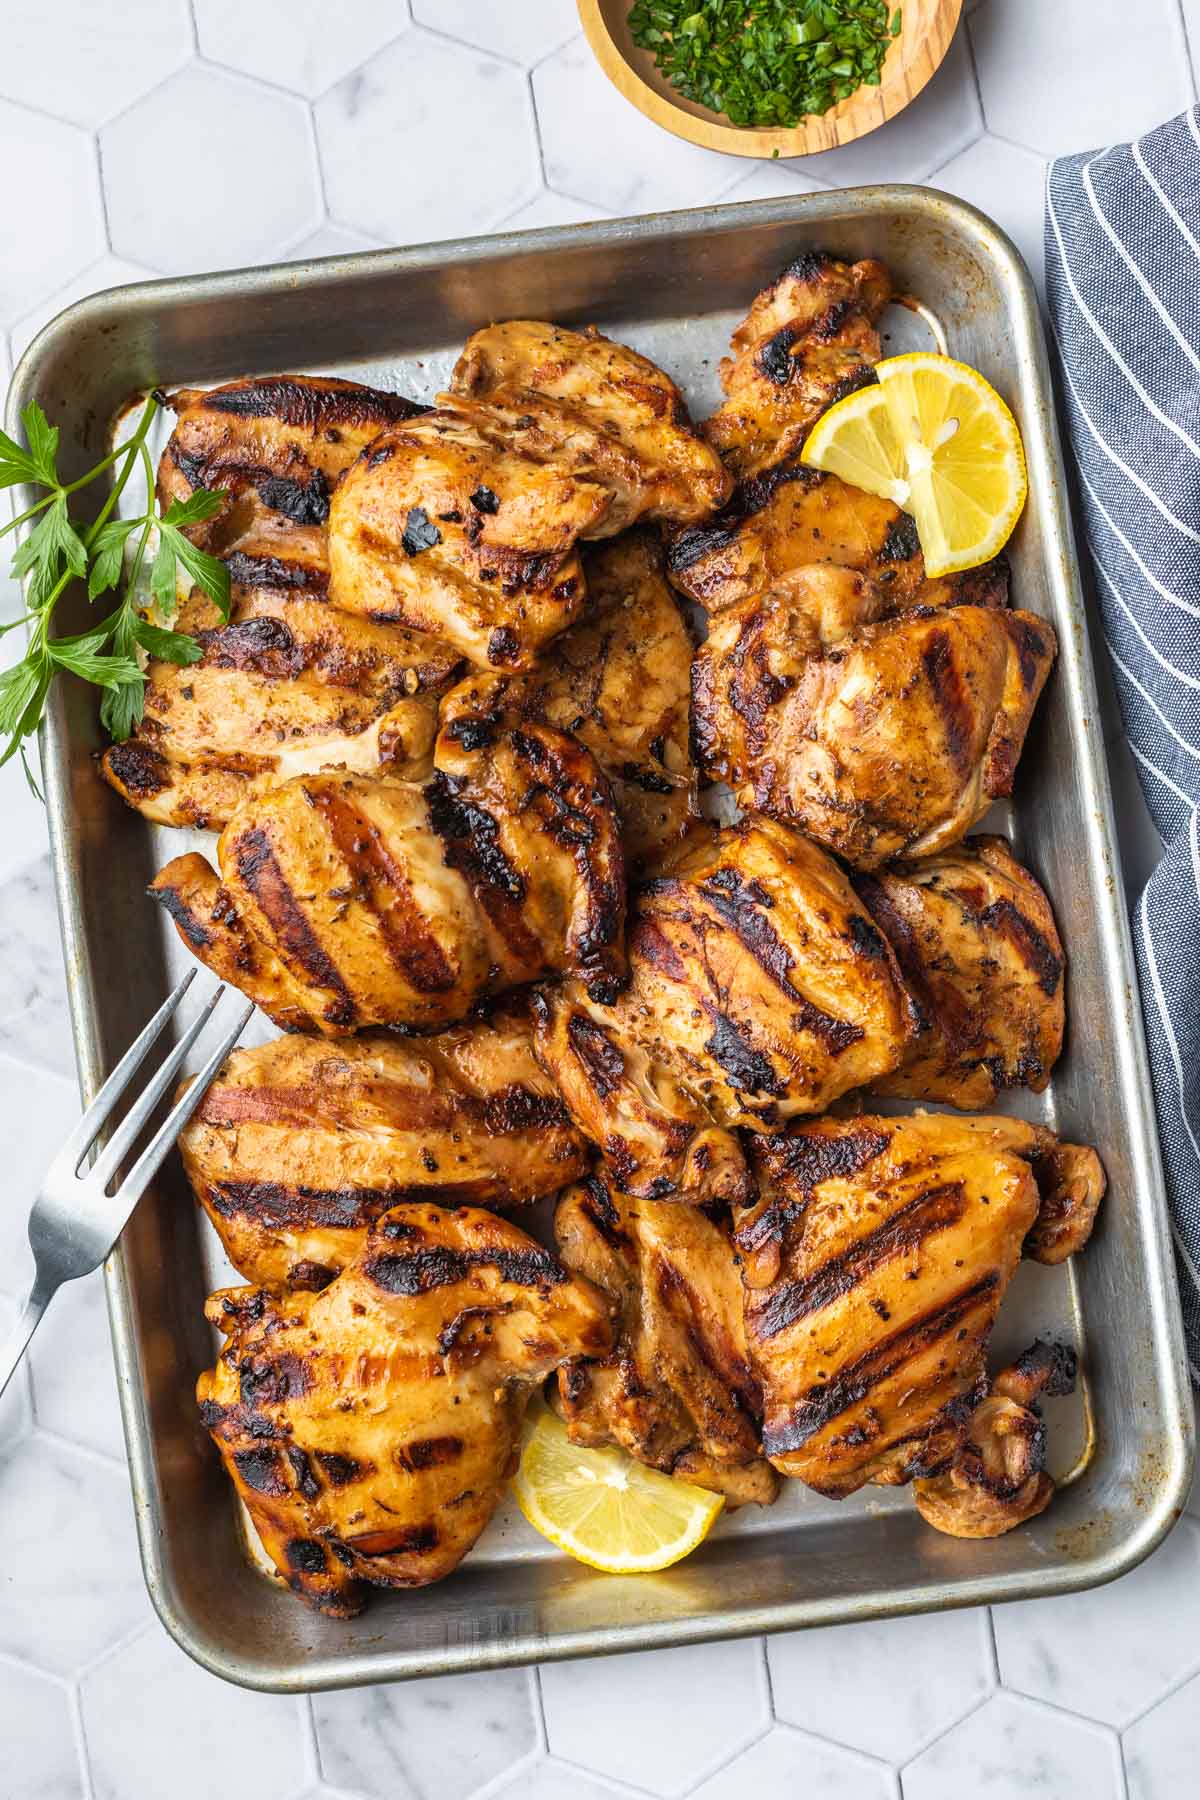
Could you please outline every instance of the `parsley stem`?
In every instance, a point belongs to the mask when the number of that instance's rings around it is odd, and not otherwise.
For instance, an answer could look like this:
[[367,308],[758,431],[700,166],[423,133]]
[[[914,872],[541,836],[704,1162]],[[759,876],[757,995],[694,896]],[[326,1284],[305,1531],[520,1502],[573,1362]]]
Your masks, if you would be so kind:
[[125,455],[130,459],[111,492],[96,523],[97,529],[109,516],[127,480],[133,457],[139,447],[144,441],[150,426],[159,409],[159,404],[151,395],[147,401],[134,436],[118,447],[84,475],[68,485],[58,485],[14,519],[0,527],[0,537],[7,535],[59,498],[66,498],[88,484]]

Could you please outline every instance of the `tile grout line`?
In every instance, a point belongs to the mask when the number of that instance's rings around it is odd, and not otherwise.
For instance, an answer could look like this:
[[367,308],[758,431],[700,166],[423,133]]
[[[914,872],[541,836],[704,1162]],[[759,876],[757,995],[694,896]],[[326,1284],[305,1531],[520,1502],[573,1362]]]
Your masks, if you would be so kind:
[[1182,0],[1173,0],[1173,11],[1178,35],[1181,41],[1191,96],[1191,103],[1195,104],[1197,100],[1197,79],[1186,15],[1184,11]]
[[82,1800],[93,1800],[94,1793],[88,1739],[83,1715],[81,1685],[80,1679],[76,1676],[69,1685],[68,1702],[71,1717],[73,1737],[80,1770],[82,1794]]

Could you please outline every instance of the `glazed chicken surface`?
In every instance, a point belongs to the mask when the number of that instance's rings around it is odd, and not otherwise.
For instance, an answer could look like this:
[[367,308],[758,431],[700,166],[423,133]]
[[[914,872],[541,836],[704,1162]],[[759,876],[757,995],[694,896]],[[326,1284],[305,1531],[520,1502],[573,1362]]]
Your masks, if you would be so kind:
[[584,1275],[613,1299],[616,1309],[615,1342],[603,1359],[574,1359],[558,1369],[557,1405],[573,1442],[593,1447],[614,1444],[648,1466],[724,1494],[731,1505],[772,1502],[779,1480],[762,1455],[759,1432],[761,1396],[747,1356],[740,1280],[728,1229],[696,1208],[624,1197],[598,1173],[566,1192],[556,1209],[555,1230],[561,1260],[572,1273]]
[[1003,1534],[1042,1512],[1054,1495],[1054,1482],[1045,1471],[1046,1431],[1038,1402],[1039,1396],[1062,1397],[1074,1391],[1077,1356],[1068,1346],[1037,1341],[1012,1365],[995,1376],[989,1391],[970,1415],[961,1447],[946,1472],[913,1482],[913,1499],[923,1519],[939,1531],[961,1538],[992,1538]]
[[731,337],[731,353],[719,366],[725,400],[703,426],[704,436],[719,450],[728,468],[742,481],[774,466],[802,446],[810,430],[829,406],[870,381],[881,350],[877,322],[893,291],[888,270],[878,261],[865,260],[849,265],[823,253],[805,253],[787,266],[776,280],[756,296],[747,316]]
[[[734,1240],[743,1258],[748,1346],[764,1393],[764,1451],[777,1468],[829,1496],[842,1498],[869,1481],[893,1485],[941,1472],[958,1453],[972,1412],[987,1392],[984,1355],[1000,1302],[1042,1205],[1037,1169],[1058,1143],[1050,1132],[1016,1119],[919,1114],[907,1118],[873,1115],[794,1122],[785,1133],[751,1141],[760,1197],[735,1218]],[[1077,1146],[1059,1147],[1096,1163],[1094,1152]]]
[[258,1285],[321,1288],[360,1251],[368,1226],[400,1202],[427,1200],[445,1206],[515,1207],[553,1193],[586,1172],[589,1149],[532,1053],[528,1020],[518,1011],[417,1040],[378,1036],[331,1042],[311,1035],[288,1036],[231,1054],[180,1137],[181,1156],[191,1186],[240,1276]]
[[580,332],[539,321],[515,320],[487,326],[470,336],[455,366],[448,394],[438,398],[534,459],[563,469],[608,491],[610,502],[600,528],[584,535],[610,537],[641,521],[685,526],[718,509],[733,486],[717,454],[695,430],[676,384],[648,358],[590,328]]
[[160,872],[151,889],[198,958],[253,999],[280,1027],[338,1034],[379,1026],[435,1027],[460,1020],[480,999],[550,974],[573,972],[596,998],[614,999],[624,976],[625,869],[616,814],[604,776],[578,740],[538,724],[496,733],[463,719],[438,742],[436,776],[424,787],[397,779],[328,773],[297,777],[250,799],[236,812],[217,843],[220,874],[197,852],[176,859]]
[[448,1575],[472,1547],[501,1498],[526,1404],[535,1386],[569,1357],[604,1355],[612,1339],[608,1301],[589,1281],[569,1275],[557,1258],[516,1227],[485,1210],[405,1203],[386,1213],[372,1226],[354,1260],[323,1290],[276,1293],[257,1287],[227,1290],[210,1298],[207,1317],[225,1336],[224,1349],[196,1386],[202,1419],[273,1563],[295,1592],[322,1611],[346,1618],[361,1609],[368,1586],[414,1588]]
[[833,647],[814,654],[794,642],[786,609],[734,611],[719,618],[697,659],[693,678],[696,736],[709,774],[728,781],[742,803],[799,828],[859,869],[874,869],[895,857],[932,855],[961,839],[995,798],[1009,795],[1029,722],[1057,649],[1049,622],[1026,612],[961,604],[935,610],[920,609],[862,627]]
[[949,1103],[966,1110],[990,1107],[1001,1089],[1023,1086],[1043,1091],[1063,1046],[1065,960],[1053,913],[1044,891],[1000,837],[980,835],[933,856],[856,876],[853,886],[892,947],[919,1012],[919,1033],[905,1065],[874,1083],[875,1093]]
[[649,532],[637,531],[587,550],[584,560],[589,596],[588,615],[553,641],[527,675],[471,674],[445,697],[440,712],[444,726],[465,715],[540,721],[579,737],[612,784],[628,860],[635,870],[655,865],[696,819],[696,774],[690,743],[690,667],[693,645],[678,604],[663,576],[661,549]]
[[769,1130],[796,1114],[820,1112],[845,1093],[900,1065],[915,1034],[915,1014],[891,950],[835,862],[812,843],[768,820],[758,819],[719,831],[699,829],[636,896],[629,924],[630,985],[615,1003],[598,1007],[570,983],[543,998],[538,1013],[537,1050],[579,1125],[600,1149],[620,1190],[651,1199],[673,1193],[693,1202],[734,1198],[744,1190],[744,1168],[732,1129]]

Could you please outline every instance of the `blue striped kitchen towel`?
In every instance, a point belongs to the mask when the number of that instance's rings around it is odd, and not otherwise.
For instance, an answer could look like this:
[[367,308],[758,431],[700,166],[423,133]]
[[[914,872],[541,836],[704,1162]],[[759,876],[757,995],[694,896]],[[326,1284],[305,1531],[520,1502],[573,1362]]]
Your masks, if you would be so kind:
[[1200,1386],[1200,841],[1196,811],[1200,802],[1200,108],[1194,108],[1137,141],[1055,161],[1048,172],[1045,234],[1047,297],[1102,617],[1128,739],[1165,852],[1136,906],[1133,930],[1173,1220],[1192,1379]]

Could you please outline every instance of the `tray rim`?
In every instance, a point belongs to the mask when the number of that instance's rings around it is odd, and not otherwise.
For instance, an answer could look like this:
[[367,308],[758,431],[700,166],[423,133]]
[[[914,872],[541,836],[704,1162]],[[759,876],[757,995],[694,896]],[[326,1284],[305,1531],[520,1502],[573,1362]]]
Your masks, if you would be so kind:
[[[821,1625],[1067,1593],[1104,1584],[1132,1570],[1160,1544],[1184,1511],[1195,1455],[1195,1430],[1157,1126],[1106,756],[1098,745],[1083,766],[1091,811],[1087,826],[1111,873],[1101,930],[1129,1001],[1120,1049],[1148,1198],[1137,1240],[1153,1302],[1154,1370],[1176,1453],[1166,1477],[1115,1544],[1033,1571],[954,1577],[935,1590],[911,1585],[880,1593],[776,1602],[735,1617],[722,1613],[555,1633],[523,1632],[486,1645],[462,1642],[437,1649],[315,1653],[301,1664],[242,1659],[174,1604],[160,1547],[154,1496],[153,1443],[141,1417],[138,1349],[127,1263],[119,1242],[105,1265],[106,1293],[142,1567],[152,1604],[169,1635],[201,1666],[235,1684],[267,1692],[298,1692],[737,1638]],[[650,242],[790,220],[799,226],[893,213],[939,212],[949,226],[965,229],[1000,269],[1017,299],[1011,327],[1018,354],[1028,358],[1039,403],[1037,420],[1025,422],[1031,486],[1040,482],[1044,503],[1040,528],[1051,585],[1067,611],[1082,619],[1084,610],[1048,356],[1032,277],[1008,235],[982,211],[934,188],[910,184],[876,185],[478,237],[144,282],[91,295],[61,311],[32,341],[14,370],[7,401],[8,430],[17,430],[19,409],[37,394],[40,373],[84,329],[179,300],[265,296],[308,284],[401,275],[407,269],[487,263],[501,256],[636,240]],[[54,692],[39,737],[53,867],[79,1081],[85,1097],[97,1089],[104,1074],[67,832],[70,803],[69,740],[61,691]],[[1098,703],[1090,635],[1083,629],[1061,646],[1060,673],[1069,681],[1068,707],[1094,718]]]

